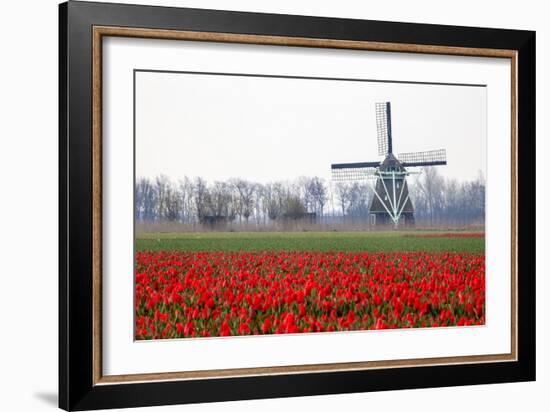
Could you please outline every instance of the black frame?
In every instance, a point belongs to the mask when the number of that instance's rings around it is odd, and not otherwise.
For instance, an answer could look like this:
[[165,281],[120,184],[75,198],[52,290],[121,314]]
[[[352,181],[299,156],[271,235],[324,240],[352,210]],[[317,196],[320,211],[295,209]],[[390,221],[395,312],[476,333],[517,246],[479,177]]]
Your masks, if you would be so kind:
[[[327,18],[161,7],[79,2],[73,1],[59,5],[59,407],[68,410],[78,410],[298,396],[524,381],[535,380],[535,32],[525,31]],[[518,182],[522,182],[518,190],[518,361],[438,366],[423,366],[343,372],[304,373],[287,375],[103,385],[93,386],[92,339],[92,25],[117,26],[350,40],[513,50],[517,51],[518,129]]]

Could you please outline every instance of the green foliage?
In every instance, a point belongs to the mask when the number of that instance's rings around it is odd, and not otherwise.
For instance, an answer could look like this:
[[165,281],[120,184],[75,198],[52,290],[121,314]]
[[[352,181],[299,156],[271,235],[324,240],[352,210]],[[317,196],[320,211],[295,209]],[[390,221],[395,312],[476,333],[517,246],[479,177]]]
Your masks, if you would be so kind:
[[432,252],[460,252],[483,253],[485,249],[485,237],[424,237],[411,235],[422,232],[184,232],[182,233],[145,233],[139,234],[136,243],[136,250],[147,250],[151,251],[168,250],[193,251],[260,251],[267,250],[324,251],[349,251],[394,252],[423,251]]

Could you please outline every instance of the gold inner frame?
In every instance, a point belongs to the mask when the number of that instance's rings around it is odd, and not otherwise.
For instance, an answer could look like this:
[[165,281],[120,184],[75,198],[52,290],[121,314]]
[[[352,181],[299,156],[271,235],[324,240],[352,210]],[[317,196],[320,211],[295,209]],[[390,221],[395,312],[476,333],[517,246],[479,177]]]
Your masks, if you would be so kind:
[[[93,26],[92,61],[92,86],[93,90],[92,133],[93,226],[93,260],[92,264],[93,280],[93,385],[150,381],[204,379],[283,374],[312,373],[421,366],[517,361],[517,192],[518,179],[517,164],[517,51],[511,50],[458,47],[324,39],[238,34],[116,27]],[[102,40],[104,36],[231,43],[343,49],[447,55],[506,58],[511,59],[511,104],[510,111],[512,152],[511,157],[511,292],[511,353],[505,354],[462,356],[339,363],[211,370],[119,375],[103,375],[102,370],[102,170]]]

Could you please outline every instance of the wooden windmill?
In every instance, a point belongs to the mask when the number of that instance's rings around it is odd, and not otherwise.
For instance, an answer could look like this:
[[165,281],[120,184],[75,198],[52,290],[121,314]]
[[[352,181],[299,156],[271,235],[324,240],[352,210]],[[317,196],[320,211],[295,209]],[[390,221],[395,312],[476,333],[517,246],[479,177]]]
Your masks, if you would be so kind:
[[392,223],[397,227],[401,221],[406,225],[414,225],[414,208],[409,193],[406,177],[414,172],[407,169],[415,167],[446,165],[446,150],[442,149],[421,152],[405,153],[394,155],[393,148],[391,109],[390,102],[375,103],[378,149],[378,155],[385,158],[381,161],[335,164],[331,165],[333,182],[347,182],[355,180],[364,180],[371,179],[375,180],[374,193],[369,209],[370,219],[371,224],[382,225]]

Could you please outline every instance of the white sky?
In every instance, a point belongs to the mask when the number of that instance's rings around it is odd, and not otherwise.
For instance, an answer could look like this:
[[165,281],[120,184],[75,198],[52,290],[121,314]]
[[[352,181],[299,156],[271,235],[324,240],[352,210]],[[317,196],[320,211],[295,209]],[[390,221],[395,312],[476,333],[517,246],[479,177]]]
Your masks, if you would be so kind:
[[330,164],[336,163],[378,160],[374,103],[380,101],[391,101],[394,154],[446,148],[448,165],[437,167],[445,177],[466,180],[475,179],[480,171],[486,173],[486,87],[429,85],[323,80],[315,80],[165,73],[136,72],[136,177],[152,177],[163,174],[173,179],[200,176],[210,181],[240,177],[259,182],[294,179],[300,176],[318,176],[330,180]]

